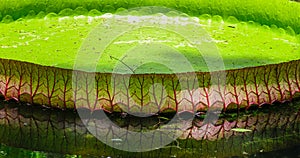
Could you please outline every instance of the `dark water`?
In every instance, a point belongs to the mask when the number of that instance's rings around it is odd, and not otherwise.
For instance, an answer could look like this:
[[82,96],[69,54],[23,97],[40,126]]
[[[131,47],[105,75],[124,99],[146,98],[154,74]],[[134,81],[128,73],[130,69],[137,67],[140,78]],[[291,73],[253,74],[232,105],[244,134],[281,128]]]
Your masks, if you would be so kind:
[[256,157],[259,158],[299,158],[300,156],[300,145],[293,147],[282,150],[275,151],[263,153],[255,154],[248,157],[254,158]]
[[[241,155],[238,157],[264,157],[271,158],[276,157],[280,158],[282,157],[289,158],[300,157],[300,101],[289,103],[267,106],[257,109],[253,109],[238,115],[229,114],[220,116],[219,121],[215,127],[222,125],[231,124],[237,122],[241,125],[253,126],[253,132],[245,134],[238,133],[238,134],[231,133],[227,130],[230,135],[226,140],[221,139],[216,142],[206,143],[206,140],[195,140],[191,139],[179,141],[178,144],[182,149],[172,148],[166,148],[149,154],[145,153],[136,153],[122,152],[111,149],[104,145],[96,147],[91,145],[97,139],[92,139],[78,143],[75,147],[72,142],[67,143],[68,150],[64,150],[61,143],[64,137],[56,137],[60,139],[52,139],[48,133],[42,132],[48,130],[45,125],[49,122],[56,127],[57,135],[65,135],[69,140],[73,140],[74,131],[70,130],[69,133],[59,133],[60,129],[65,132],[65,127],[79,129],[81,126],[80,122],[72,122],[72,119],[76,118],[73,112],[66,113],[56,110],[52,110],[39,107],[32,107],[28,108],[26,105],[18,106],[19,105],[11,106],[15,103],[7,102],[0,102],[0,157],[24,158],[44,158],[48,157],[59,158],[94,157],[90,156],[70,155],[58,154],[61,153],[75,153],[79,151],[85,151],[93,148],[94,155],[106,155],[103,157],[155,157],[183,157],[228,157],[228,155]],[[118,120],[121,126],[127,127],[135,125],[151,126],[156,121],[149,118],[149,124],[146,120],[136,123],[137,119],[131,119],[128,116],[123,119],[117,115],[110,118],[113,120]],[[201,117],[194,120],[193,127],[198,127],[199,122],[201,126]],[[20,122],[26,123],[26,126],[12,128]],[[24,147],[31,150],[16,148],[17,146]],[[41,128],[39,130],[34,126],[38,124]],[[32,151],[33,150],[49,151],[48,152]],[[60,126],[63,121],[65,126]],[[242,148],[241,146],[251,144]],[[9,144],[14,147],[6,146]],[[270,152],[262,152],[264,151],[272,151]]]
[[[43,152],[26,150],[24,149],[11,147],[3,145],[0,145],[0,158],[80,158],[87,157],[89,156],[71,155],[65,155],[54,153],[47,153]],[[300,145],[282,150],[272,151],[273,152],[260,153],[252,155],[246,155],[242,158],[246,157],[253,158],[300,158]],[[231,157],[234,158],[240,158],[238,157]],[[90,156],[90,158],[95,158],[91,156]]]
[[32,151],[20,148],[11,147],[4,145],[0,145],[0,158],[80,158],[83,156],[73,155],[66,155],[54,153],[49,153],[37,151]]

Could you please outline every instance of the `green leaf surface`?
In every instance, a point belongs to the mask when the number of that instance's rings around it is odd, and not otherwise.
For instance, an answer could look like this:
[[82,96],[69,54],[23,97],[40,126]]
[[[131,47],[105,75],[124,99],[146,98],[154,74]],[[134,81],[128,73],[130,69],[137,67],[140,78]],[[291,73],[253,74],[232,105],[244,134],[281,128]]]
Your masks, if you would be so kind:
[[[103,16],[54,16],[48,14],[45,18],[22,19],[8,23],[0,23],[0,57],[3,58],[29,62],[41,65],[49,66],[53,66],[61,68],[72,69],[77,55],[85,39],[96,26],[101,25],[106,18]],[[270,64],[275,64],[300,59],[299,39],[295,36],[289,34],[290,31],[275,27],[270,27],[251,22],[236,22],[232,16],[227,21],[218,16],[215,16],[207,19],[200,15],[199,22],[211,38],[219,50],[224,63],[227,70],[258,66]],[[124,51],[141,43],[145,42],[145,39],[150,40],[154,43],[159,43],[174,48],[185,56],[189,60],[196,71],[205,72],[209,71],[203,58],[195,58],[198,52],[189,42],[176,34],[153,28],[149,29],[134,30],[116,38],[104,53],[99,61],[97,68],[97,72],[112,72],[114,67],[122,58]],[[163,68],[158,65],[147,65],[140,68],[137,73],[157,73],[159,72],[168,73],[168,69]],[[158,55],[165,56],[169,56],[169,58],[161,58],[159,59],[172,62],[177,65],[178,60],[167,52],[162,52]],[[148,54],[140,54],[139,59]],[[111,56],[116,58],[112,60]],[[150,51],[147,53],[154,53]]]

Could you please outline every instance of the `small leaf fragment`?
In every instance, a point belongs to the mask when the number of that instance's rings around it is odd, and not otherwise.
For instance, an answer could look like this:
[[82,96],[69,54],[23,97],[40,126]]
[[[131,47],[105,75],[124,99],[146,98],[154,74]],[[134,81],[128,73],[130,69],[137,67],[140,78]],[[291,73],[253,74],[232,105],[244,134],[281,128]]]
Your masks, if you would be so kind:
[[249,129],[237,128],[232,128],[231,130],[235,132],[239,132],[243,133],[247,132],[251,132],[253,131]]

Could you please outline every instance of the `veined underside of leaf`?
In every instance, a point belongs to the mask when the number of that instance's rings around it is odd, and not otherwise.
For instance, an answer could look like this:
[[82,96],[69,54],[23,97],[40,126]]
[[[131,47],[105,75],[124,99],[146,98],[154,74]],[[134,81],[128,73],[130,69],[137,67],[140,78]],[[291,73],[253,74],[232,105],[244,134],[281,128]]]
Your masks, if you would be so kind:
[[[228,109],[243,108],[247,108],[253,104],[259,105],[267,103],[270,104],[276,101],[286,101],[299,96],[300,88],[300,60],[277,64],[226,71],[226,82],[225,86],[217,85],[210,85],[211,73],[197,72],[198,84],[200,85],[195,85],[197,79],[190,77],[188,72],[175,75],[167,74],[136,74],[130,75],[122,74],[96,73],[95,78],[95,82],[90,82],[89,78],[95,74],[81,71],[76,71],[76,78],[75,83],[79,85],[72,89],[72,70],[37,65],[30,63],[1,59],[0,62],[0,81],[1,93],[6,100],[13,99],[23,102],[61,108],[74,108],[87,107],[92,110],[97,110],[102,109],[112,112],[119,112],[126,107],[127,112],[148,112],[152,113],[161,112],[167,109],[171,109],[179,112],[184,111],[200,111],[205,110],[209,107],[214,107]],[[139,105],[133,105],[129,102],[117,102],[113,99],[117,97],[128,98],[132,98]],[[116,92],[113,88],[113,85],[120,85],[122,90]],[[154,83],[161,83],[164,87],[158,86]],[[93,87],[95,90],[96,94],[91,94]],[[195,104],[194,100],[201,100]],[[129,80],[129,85],[124,81]],[[217,76],[219,72],[213,72]],[[87,94],[80,96],[76,94]],[[159,96],[155,93],[160,92]]]

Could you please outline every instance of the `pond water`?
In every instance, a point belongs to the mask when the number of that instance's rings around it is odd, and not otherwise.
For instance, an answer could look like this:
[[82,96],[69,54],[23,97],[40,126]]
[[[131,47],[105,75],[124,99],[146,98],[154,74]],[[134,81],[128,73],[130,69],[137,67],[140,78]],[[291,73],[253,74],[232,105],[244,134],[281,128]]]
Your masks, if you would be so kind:
[[[67,155],[55,153],[49,153],[37,151],[32,151],[20,148],[16,148],[3,145],[0,145],[0,157],[15,158],[84,158],[82,157],[89,158],[94,158],[96,157],[90,156],[71,155]],[[246,156],[232,156],[232,158],[237,158],[241,157],[242,158],[246,157],[253,158],[291,158],[300,157],[300,145],[292,147],[282,150],[278,150],[269,152],[261,153],[254,154]],[[107,158],[110,156],[105,157]],[[104,157],[100,157],[103,158],[105,158]]]
[[[289,103],[266,105],[259,108],[255,108],[245,111],[221,113],[214,125],[206,126],[203,120],[206,116],[199,115],[194,118],[193,123],[185,132],[188,136],[185,134],[176,141],[162,148],[147,152],[135,153],[117,150],[102,142],[89,133],[82,123],[86,118],[78,119],[77,114],[73,111],[67,111],[63,112],[57,109],[48,109],[43,107],[22,105],[11,102],[0,102],[0,144],[0,157],[29,157],[33,158],[38,157],[64,157],[68,158],[75,157],[174,157],[189,157],[193,156],[202,157],[300,157],[300,116],[299,112],[300,106],[300,101],[294,101]],[[130,115],[118,114],[107,114],[110,120],[121,127],[133,131],[143,132],[153,130],[156,124],[165,125],[173,115],[161,115],[156,117],[139,119]],[[208,126],[210,129],[209,134],[202,135],[201,129]],[[103,118],[94,117],[90,122],[103,121]],[[238,129],[247,129],[249,132],[238,132]],[[120,139],[120,143],[122,146],[122,140]],[[104,133],[105,136],[110,133]]]

